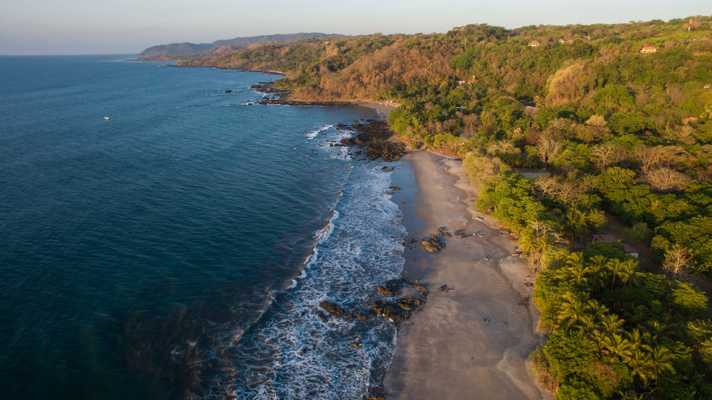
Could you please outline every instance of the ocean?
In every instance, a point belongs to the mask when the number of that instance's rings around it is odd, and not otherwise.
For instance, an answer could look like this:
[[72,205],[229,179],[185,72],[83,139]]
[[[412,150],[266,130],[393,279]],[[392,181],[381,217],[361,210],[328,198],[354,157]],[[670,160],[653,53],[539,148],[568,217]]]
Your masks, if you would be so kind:
[[405,233],[399,208],[388,193],[392,177],[382,166],[398,164],[364,160],[354,150],[331,145],[351,133],[338,124],[376,117],[374,111],[358,107],[299,107],[256,104],[263,95],[249,88],[255,83],[277,79],[274,75],[202,68],[184,69],[165,63],[136,62],[129,56],[80,56],[72,57],[0,57],[0,386],[7,399],[164,399],[195,398],[282,399],[361,399],[380,379],[392,356],[396,327],[384,320],[349,321],[325,317],[318,304],[324,299],[347,306],[360,304],[373,293],[374,286],[401,276]]

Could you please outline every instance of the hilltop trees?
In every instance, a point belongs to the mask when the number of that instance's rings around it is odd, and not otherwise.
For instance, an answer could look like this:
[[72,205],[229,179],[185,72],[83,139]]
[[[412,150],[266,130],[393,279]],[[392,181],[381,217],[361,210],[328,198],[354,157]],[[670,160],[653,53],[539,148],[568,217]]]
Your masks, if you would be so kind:
[[542,314],[542,324],[551,332],[546,344],[536,352],[534,358],[548,384],[557,386],[557,399],[584,398],[590,399],[609,398],[625,398],[637,392],[647,398],[653,394],[672,399],[683,393],[690,398],[706,398],[712,394],[712,387],[703,383],[704,377],[700,363],[704,361],[707,346],[700,344],[699,338],[686,337],[687,325],[697,330],[699,337],[708,337],[712,332],[705,329],[712,321],[696,319],[705,313],[707,305],[706,297],[686,284],[667,280],[653,274],[639,272],[635,259],[611,258],[593,253],[588,254],[561,252],[551,258],[547,268],[539,275],[534,299]]

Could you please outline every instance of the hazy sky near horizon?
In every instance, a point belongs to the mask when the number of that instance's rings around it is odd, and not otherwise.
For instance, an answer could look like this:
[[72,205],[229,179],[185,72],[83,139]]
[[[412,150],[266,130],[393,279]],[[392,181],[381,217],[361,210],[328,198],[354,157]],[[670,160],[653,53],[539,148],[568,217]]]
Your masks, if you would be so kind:
[[693,15],[712,15],[711,0],[549,0],[358,0],[274,0],[256,1],[232,0],[0,0],[0,54],[69,54],[136,53],[151,45],[172,42],[208,42],[240,36],[280,33],[309,32],[341,33],[345,34],[443,32],[453,27],[470,23],[485,23],[508,27],[538,24],[560,24],[610,22],[625,22],[633,20],[668,19]]

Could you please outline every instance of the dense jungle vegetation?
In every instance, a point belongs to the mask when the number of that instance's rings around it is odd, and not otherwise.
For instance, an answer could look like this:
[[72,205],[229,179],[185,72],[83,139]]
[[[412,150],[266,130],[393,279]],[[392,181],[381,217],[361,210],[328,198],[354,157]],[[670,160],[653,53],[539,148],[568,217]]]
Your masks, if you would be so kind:
[[539,273],[534,296],[548,340],[532,355],[541,380],[561,399],[712,399],[712,322],[707,295],[691,281],[706,284],[712,275],[712,17],[698,17],[667,21],[636,22],[614,25],[540,26],[511,30],[483,25],[464,26],[440,35],[376,35],[282,45],[260,46],[188,61],[184,64],[284,71],[287,77],[278,83],[295,100],[380,100],[400,105],[390,114],[390,127],[409,145],[461,157],[479,194],[478,207],[492,214],[515,235]]

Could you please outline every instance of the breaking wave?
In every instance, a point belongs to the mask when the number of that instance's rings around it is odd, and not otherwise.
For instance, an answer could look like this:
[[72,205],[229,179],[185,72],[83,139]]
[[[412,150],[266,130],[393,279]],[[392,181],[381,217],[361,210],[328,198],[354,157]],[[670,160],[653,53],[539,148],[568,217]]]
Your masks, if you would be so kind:
[[322,133],[334,127],[334,125],[324,125],[324,126],[309,132],[305,134],[305,137],[310,140],[314,139]]
[[[372,294],[375,286],[400,276],[404,262],[403,242],[406,235],[400,210],[388,193],[391,175],[381,171],[384,163],[344,159],[351,164],[347,179],[337,203],[326,225],[315,234],[314,247],[305,261],[304,269],[286,290],[276,295],[264,315],[244,332],[240,332],[222,356],[228,362],[208,385],[206,398],[267,399],[360,399],[368,393],[369,387],[379,386],[392,357],[396,330],[393,323],[380,319],[347,321],[328,317],[318,305],[325,298],[346,308],[364,304]],[[340,153],[346,148],[325,146],[323,142],[321,148],[331,152]]]

